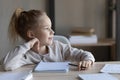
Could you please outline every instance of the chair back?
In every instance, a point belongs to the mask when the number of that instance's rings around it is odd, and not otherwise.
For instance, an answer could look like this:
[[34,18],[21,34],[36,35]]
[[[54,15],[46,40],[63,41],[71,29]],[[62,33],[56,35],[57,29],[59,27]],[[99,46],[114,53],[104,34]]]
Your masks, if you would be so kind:
[[57,40],[65,44],[70,44],[69,40],[64,36],[60,35],[55,35],[53,39],[56,40]]

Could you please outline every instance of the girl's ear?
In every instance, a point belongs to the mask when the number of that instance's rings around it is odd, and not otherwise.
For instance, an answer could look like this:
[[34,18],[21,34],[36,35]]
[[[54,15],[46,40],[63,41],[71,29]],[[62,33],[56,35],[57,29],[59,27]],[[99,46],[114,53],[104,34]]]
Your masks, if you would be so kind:
[[27,35],[31,40],[31,38],[35,38],[34,33],[33,31],[29,30],[27,31]]

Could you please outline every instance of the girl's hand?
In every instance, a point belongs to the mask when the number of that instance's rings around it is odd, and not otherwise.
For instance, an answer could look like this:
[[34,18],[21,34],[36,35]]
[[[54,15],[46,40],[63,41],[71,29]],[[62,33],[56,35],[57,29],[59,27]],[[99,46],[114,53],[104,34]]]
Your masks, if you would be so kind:
[[39,49],[40,41],[36,38],[33,39],[28,42],[30,42],[30,46],[32,50],[38,53],[39,53]]
[[90,60],[86,61],[80,61],[78,66],[79,72],[81,70],[85,70],[92,66],[93,62]]

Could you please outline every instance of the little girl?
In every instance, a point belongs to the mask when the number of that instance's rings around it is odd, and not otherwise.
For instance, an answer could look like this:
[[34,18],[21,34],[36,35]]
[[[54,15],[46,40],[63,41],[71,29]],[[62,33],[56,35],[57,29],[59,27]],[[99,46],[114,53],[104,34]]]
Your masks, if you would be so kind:
[[9,51],[7,55],[5,57],[3,61],[3,65],[5,70],[13,70],[18,68],[24,65],[29,64],[36,64],[40,62],[40,61],[49,62],[58,62],[71,61],[75,61],[79,62],[79,67],[78,65],[79,70],[84,70],[88,68],[93,64],[95,60],[93,55],[89,52],[81,49],[74,48],[67,44],[64,44],[58,41],[53,41],[54,33],[54,32],[51,28],[51,21],[45,12],[38,10],[34,10],[24,11],[20,8],[16,9],[11,19],[9,27],[9,33],[12,40],[13,38],[13,41],[17,41],[19,36],[20,37],[24,40],[25,40],[25,43],[21,45],[16,46],[13,50]]

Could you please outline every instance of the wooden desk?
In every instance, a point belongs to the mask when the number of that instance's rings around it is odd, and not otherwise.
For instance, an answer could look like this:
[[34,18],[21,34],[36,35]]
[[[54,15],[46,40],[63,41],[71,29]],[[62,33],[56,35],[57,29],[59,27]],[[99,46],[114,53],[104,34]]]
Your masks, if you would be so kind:
[[[79,80],[78,75],[79,74],[94,73],[99,73],[100,69],[105,65],[103,64],[110,63],[114,63],[112,64],[116,63],[120,64],[120,60],[119,62],[115,61],[117,62],[95,62],[95,63],[89,70],[83,71],[76,71],[78,70],[74,67],[75,68],[71,68],[73,69],[66,73],[45,73],[33,72],[33,80]],[[34,66],[35,65],[27,65],[29,66],[24,66],[16,70],[10,72],[23,71],[28,70],[32,70]],[[120,75],[118,74],[111,74],[116,77],[120,80]],[[2,70],[0,73],[4,73]]]

